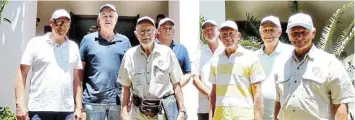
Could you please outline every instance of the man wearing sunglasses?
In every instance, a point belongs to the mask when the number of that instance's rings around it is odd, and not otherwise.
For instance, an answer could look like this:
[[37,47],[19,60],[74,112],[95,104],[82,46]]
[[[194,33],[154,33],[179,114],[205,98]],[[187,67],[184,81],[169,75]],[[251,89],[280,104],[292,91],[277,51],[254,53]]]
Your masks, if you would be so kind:
[[289,56],[292,50],[292,47],[279,41],[279,37],[281,36],[282,30],[279,18],[278,18],[274,16],[268,16],[264,18],[263,18],[261,22],[259,32],[264,44],[260,49],[256,51],[256,53],[259,59],[266,77],[267,78],[266,80],[262,82],[261,86],[263,91],[262,92],[264,100],[264,120],[273,120],[274,103],[276,98],[275,87],[275,83],[271,76],[269,77],[271,72],[273,71],[273,66],[276,65],[282,65],[281,62],[285,62],[287,57],[288,56]]
[[297,13],[289,18],[286,32],[288,33],[288,37],[295,49],[284,65],[276,69],[277,71],[273,76],[276,83],[276,95],[274,119],[285,120],[313,120],[317,119],[338,120],[347,120],[348,114],[348,103],[354,102],[353,98],[354,96],[354,88],[351,83],[348,75],[342,63],[334,56],[318,48],[311,43],[316,34],[316,30],[313,25],[312,19],[309,15],[302,13]]
[[185,46],[181,44],[175,42],[173,39],[175,31],[175,24],[173,20],[169,18],[165,18],[159,21],[157,36],[158,35],[156,42],[160,44],[165,45],[171,48],[174,52],[177,58],[181,69],[184,75],[182,79],[181,84],[182,87],[186,85],[189,81],[191,77],[191,63],[188,52]]
[[83,84],[84,88],[83,95],[83,101],[88,120],[103,120],[107,117],[107,120],[118,120],[119,118],[120,106],[121,102],[120,101],[121,85],[117,81],[118,74],[121,61],[125,53],[131,46],[129,39],[125,36],[114,31],[115,26],[118,18],[118,14],[114,6],[110,4],[105,4],[100,8],[99,13],[97,20],[100,27],[100,31],[86,35],[82,40],[80,46],[80,53],[82,62],[84,68],[82,72],[83,78]]
[[237,24],[233,21],[228,20],[222,23],[219,30],[220,34],[219,36],[225,48],[223,51],[213,57],[211,61],[211,67],[210,69],[211,73],[209,79],[212,85],[211,96],[210,94],[211,111],[210,111],[214,120],[263,120],[263,100],[261,92],[261,88],[260,84],[265,78],[264,74],[261,67],[260,63],[256,55],[251,51],[244,48],[240,45],[239,46],[238,42],[242,36],[238,30]]
[[[119,82],[123,85],[122,94],[123,99],[122,103],[121,120],[184,120],[186,113],[184,105],[180,82],[182,77],[182,72],[179,66],[179,64],[172,50],[168,47],[154,42],[155,34],[154,20],[148,17],[143,17],[137,20],[135,34],[141,45],[139,45],[129,49],[123,59],[120,69],[118,82]],[[133,103],[130,116],[127,110],[130,99],[131,97]]]
[[[75,119],[76,120],[81,118],[82,100],[82,92],[81,83],[78,70],[82,68],[78,45],[66,36],[70,26],[71,18],[67,11],[61,9],[54,12],[49,22],[52,29],[52,32],[45,35],[33,38],[29,41],[22,57],[20,68],[22,77],[16,78],[15,94],[16,92],[16,114],[18,120],[71,120]],[[24,100],[24,90],[28,73],[31,68],[32,71],[30,81],[29,89],[28,112]]]

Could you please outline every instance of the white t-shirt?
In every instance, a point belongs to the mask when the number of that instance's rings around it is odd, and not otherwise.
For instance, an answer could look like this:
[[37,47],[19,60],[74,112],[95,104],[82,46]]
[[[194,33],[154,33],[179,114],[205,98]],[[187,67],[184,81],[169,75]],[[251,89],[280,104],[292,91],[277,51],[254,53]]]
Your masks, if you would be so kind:
[[[201,80],[204,85],[209,91],[212,89],[212,85],[208,80],[210,75],[210,71],[211,65],[210,63],[212,58],[214,54],[221,52],[223,52],[224,48],[224,47],[221,42],[213,54],[212,52],[208,46],[206,46],[200,50],[197,54],[195,59],[192,65],[192,75],[200,75]],[[209,113],[209,101],[208,96],[205,95],[200,92],[199,93],[199,102],[198,113]]]
[[263,50],[264,47],[256,51],[256,53],[259,59],[266,77],[267,78],[266,80],[262,82],[261,86],[262,94],[264,98],[264,119],[268,119],[272,120],[274,115],[273,113],[274,111],[274,104],[276,97],[276,93],[275,82],[270,75],[272,74],[273,70],[274,67],[280,65],[284,65],[286,61],[291,55],[293,48],[292,46],[285,44],[279,41],[273,53],[269,55],[265,54]]
[[81,59],[80,58],[78,46],[75,42],[66,39],[64,43],[60,46],[52,40],[50,38],[51,33],[45,34],[47,35],[32,38],[28,43],[22,57],[21,64],[30,65],[32,70],[32,75],[30,79],[29,92],[29,96],[28,107],[29,111],[45,111],[68,112],[74,112],[74,94],[73,90],[74,82],[74,78],[73,69],[82,69]]

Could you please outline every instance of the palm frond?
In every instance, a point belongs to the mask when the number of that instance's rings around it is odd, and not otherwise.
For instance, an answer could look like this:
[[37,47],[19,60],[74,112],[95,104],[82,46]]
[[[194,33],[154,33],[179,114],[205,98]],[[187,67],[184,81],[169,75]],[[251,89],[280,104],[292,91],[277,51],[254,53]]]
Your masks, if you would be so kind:
[[256,35],[259,39],[260,37],[259,30],[259,26],[260,26],[257,21],[257,17],[253,16],[252,13],[250,13],[246,12],[246,15],[248,23],[251,27],[251,28],[254,33],[254,35]]
[[319,48],[324,50],[326,47],[328,42],[331,41],[332,41],[332,37],[335,33],[336,28],[339,20],[339,17],[343,14],[345,10],[354,6],[354,3],[352,2],[350,2],[344,5],[340,8],[334,13],[333,14],[329,20],[329,24],[325,27],[324,28],[321,34],[320,40],[317,46]]
[[207,42],[203,36],[202,30],[202,26],[203,22],[205,22],[206,21],[204,17],[202,16],[200,16],[200,22],[199,20],[200,27],[200,31],[199,29],[200,35],[201,44],[207,44]]
[[353,20],[348,28],[343,31],[339,38],[337,42],[337,44],[334,49],[333,52],[334,55],[338,57],[350,41],[351,40],[354,38],[354,25],[355,21]]

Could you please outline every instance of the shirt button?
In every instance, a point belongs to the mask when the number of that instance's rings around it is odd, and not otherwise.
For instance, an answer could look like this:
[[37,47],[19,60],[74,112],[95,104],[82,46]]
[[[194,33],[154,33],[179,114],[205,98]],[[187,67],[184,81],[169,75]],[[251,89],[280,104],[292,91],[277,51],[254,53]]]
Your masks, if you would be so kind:
[[291,96],[294,97],[295,97],[295,95]]
[[299,67],[296,68],[299,69]]
[[295,110],[291,110],[294,112],[295,112]]
[[297,83],[297,81],[293,81],[296,83]]

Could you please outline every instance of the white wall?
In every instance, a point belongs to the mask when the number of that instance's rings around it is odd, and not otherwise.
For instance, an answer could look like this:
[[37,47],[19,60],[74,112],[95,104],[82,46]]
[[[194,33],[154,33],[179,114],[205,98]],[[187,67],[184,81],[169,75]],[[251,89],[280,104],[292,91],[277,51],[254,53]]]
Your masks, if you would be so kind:
[[206,19],[210,19],[216,21],[219,27],[219,25],[226,20],[226,8],[225,10],[226,4],[225,6],[226,2],[224,0],[221,0],[217,1],[200,1],[200,16],[204,17]]
[[37,1],[10,1],[5,7],[2,16],[9,19],[12,23],[10,24],[6,22],[2,21],[0,27],[0,67],[0,77],[1,75],[0,93],[1,97],[0,102],[0,106],[9,106],[13,112],[15,109],[14,80],[15,74],[19,66],[20,61],[22,53],[26,46],[28,40],[35,36],[35,31],[37,7]]
[[168,17],[173,20],[174,20],[175,26],[174,24],[175,28],[175,31],[173,39],[175,41],[180,42],[180,25],[181,27],[180,20],[180,2],[178,1],[169,1],[168,4],[169,8],[168,12],[169,10],[169,16],[165,16]]
[[51,17],[51,16],[56,9],[61,9],[59,8],[65,9],[69,12],[73,12],[74,14],[85,15],[96,15],[99,13],[99,9],[102,5],[107,4],[111,4],[115,6],[119,15],[122,16],[135,16],[140,13],[140,17],[144,16],[148,16],[154,19],[155,19],[158,14],[163,14],[166,16],[170,15],[169,14],[168,7],[168,1],[39,1],[38,3],[38,7],[37,11],[38,15],[37,17],[41,19],[41,21],[38,26],[36,30],[37,31],[37,35],[42,35],[44,30],[44,26],[48,24],[48,22]]

